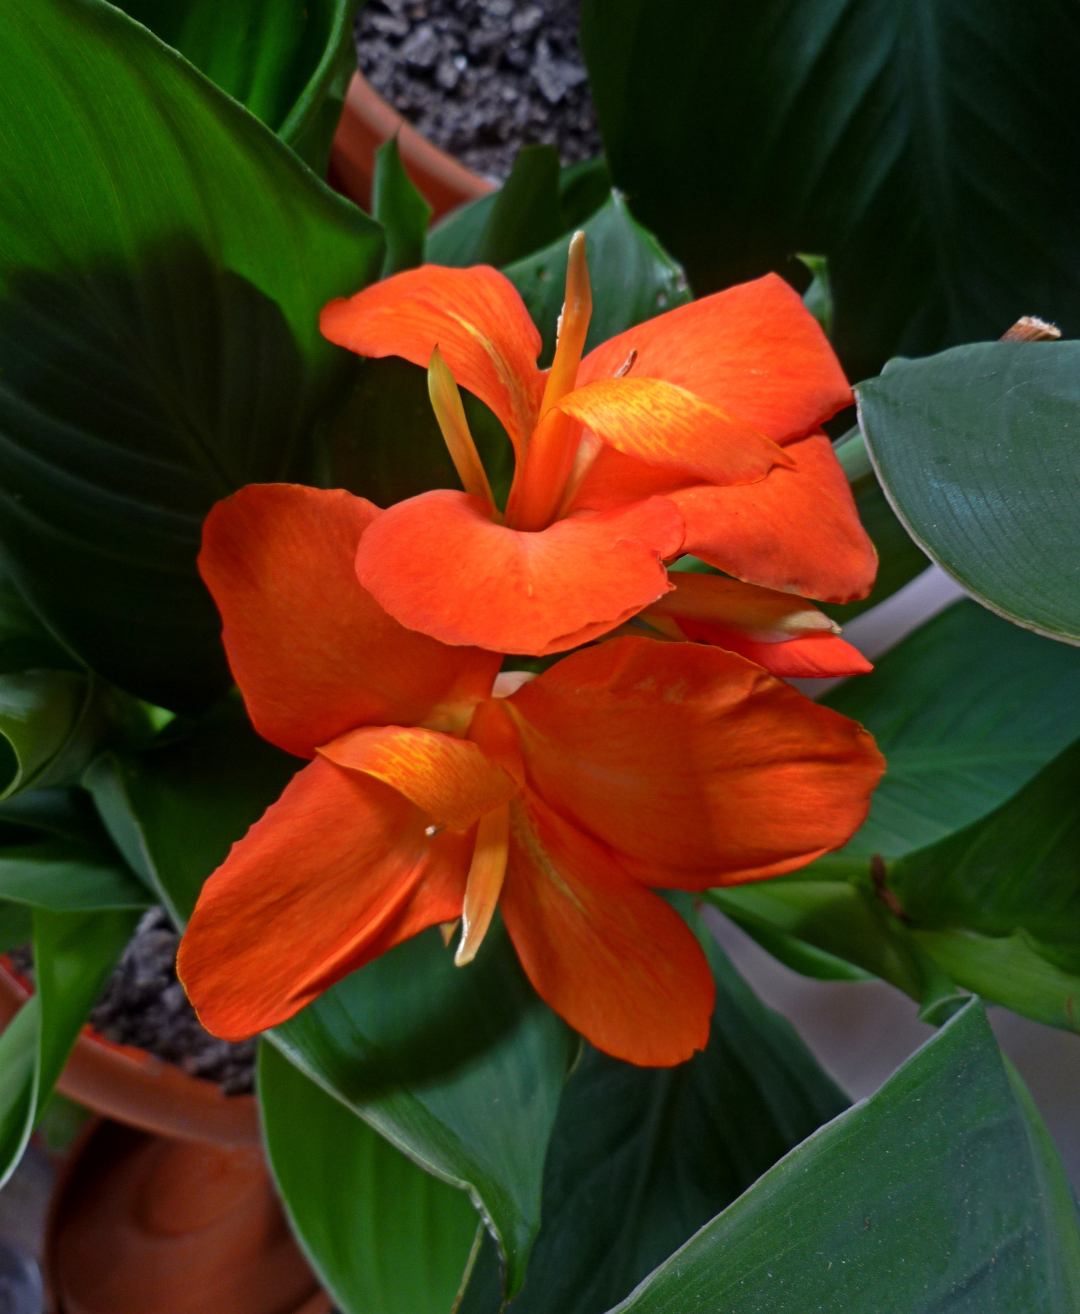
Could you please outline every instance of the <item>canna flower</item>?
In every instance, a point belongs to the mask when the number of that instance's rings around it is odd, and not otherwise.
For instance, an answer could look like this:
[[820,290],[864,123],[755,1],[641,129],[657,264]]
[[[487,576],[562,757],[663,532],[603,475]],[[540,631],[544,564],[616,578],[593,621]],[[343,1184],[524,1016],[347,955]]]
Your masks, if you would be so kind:
[[223,1038],[239,1039],[281,1022],[353,970],[428,927],[463,919],[456,960],[465,965],[477,951],[497,906],[526,973],[540,996],[599,1048],[640,1065],[674,1065],[705,1044],[715,992],[701,948],[684,923],[654,888],[699,889],[786,873],[845,841],[862,821],[883,764],[870,736],[853,722],[808,700],[738,655],[694,644],[621,637],[573,654],[530,682],[522,673],[499,676],[500,656],[471,646],[448,647],[391,619],[355,577],[356,546],[380,512],[347,492],[268,484],[245,488],[211,510],[199,565],[222,614],[224,645],[253,722],[264,738],[309,761],[207,881],[181,945],[178,971],[204,1025]]
[[[834,602],[865,596],[873,583],[877,559],[821,424],[853,400],[843,372],[819,326],[788,284],[772,275],[683,306],[620,334],[582,356],[592,307],[583,233],[571,242],[564,310],[551,370],[537,369],[541,339],[512,283],[492,268],[449,269],[425,265],[325,306],[320,323],[325,337],[366,357],[397,355],[428,368],[432,403],[465,491],[435,490],[390,507],[365,530],[355,562],[360,582],[400,624],[449,643],[538,656],[561,652],[606,634],[665,597],[673,588],[664,564],[688,552],[747,585]],[[502,421],[515,450],[515,475],[504,514],[496,505],[461,407],[459,384],[483,400]],[[811,674],[846,674],[867,668],[834,634],[835,643],[814,647]],[[736,633],[746,605],[729,592],[714,599],[731,607],[709,623]],[[806,637],[801,633],[746,641],[774,647]]]

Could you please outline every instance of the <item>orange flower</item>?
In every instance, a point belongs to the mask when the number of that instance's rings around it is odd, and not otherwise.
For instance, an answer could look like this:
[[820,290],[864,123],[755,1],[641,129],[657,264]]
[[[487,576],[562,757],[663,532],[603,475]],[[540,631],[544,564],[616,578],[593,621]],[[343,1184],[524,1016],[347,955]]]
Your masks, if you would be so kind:
[[447,647],[392,620],[357,582],[353,567],[357,544],[379,511],[347,493],[268,484],[248,487],[214,508],[206,523],[200,569],[222,612],[227,653],[256,728],[269,740],[310,760],[206,884],[180,949],[179,972],[205,1026],[225,1038],[241,1038],[283,1021],[349,972],[423,929],[464,916],[458,962],[474,955],[497,905],[536,991],[574,1027],[608,1053],[640,1064],[673,1065],[706,1043],[714,987],[702,951],[683,921],[649,886],[697,889],[786,873],[845,841],[861,822],[883,763],[869,735],[851,721],[812,703],[737,655],[692,644],[621,638],[572,655],[529,683],[523,675],[496,677],[500,656],[473,647]]
[[[771,275],[669,312],[611,339],[581,359],[592,307],[582,234],[571,242],[566,300],[552,369],[536,368],[541,339],[512,283],[492,268],[452,269],[427,266],[395,276],[324,308],[320,327],[327,338],[366,357],[397,355],[428,368],[433,405],[466,492],[436,490],[390,507],[364,533],[355,564],[362,583],[395,620],[450,644],[476,645],[496,651],[543,655],[564,651],[607,633],[665,595],[671,587],[663,563],[687,552],[750,584],[835,602],[866,596],[876,572],[876,555],[858,520],[846,480],[819,425],[852,401],[850,389],[823,333],[790,286]],[[503,422],[515,450],[516,470],[504,517],[496,507],[461,407],[458,384],[480,397]],[[831,656],[851,665],[851,650],[817,648],[817,666]]]

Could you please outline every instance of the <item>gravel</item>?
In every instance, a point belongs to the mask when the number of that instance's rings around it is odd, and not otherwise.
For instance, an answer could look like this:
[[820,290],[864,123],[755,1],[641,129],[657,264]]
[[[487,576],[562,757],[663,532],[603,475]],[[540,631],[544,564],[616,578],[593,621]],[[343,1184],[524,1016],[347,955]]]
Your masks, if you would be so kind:
[[246,1094],[254,1089],[255,1040],[232,1043],[213,1038],[200,1024],[176,975],[176,955],[180,938],[164,910],[158,907],[145,913],[114,974],[90,1018],[91,1026],[114,1043],[136,1046],[178,1066],[188,1074],[219,1083],[227,1095]]
[[356,42],[360,70],[377,91],[426,137],[476,171],[499,182],[506,177],[521,146],[539,143],[557,146],[564,165],[595,156],[603,150],[577,39],[579,0],[368,0],[357,21]]

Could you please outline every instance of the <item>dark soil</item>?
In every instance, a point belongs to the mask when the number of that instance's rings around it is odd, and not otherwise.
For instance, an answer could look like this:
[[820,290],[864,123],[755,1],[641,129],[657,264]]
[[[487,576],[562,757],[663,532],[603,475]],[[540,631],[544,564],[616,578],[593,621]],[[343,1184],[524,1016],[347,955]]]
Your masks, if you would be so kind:
[[369,0],[357,18],[356,41],[360,69],[377,91],[426,137],[478,172],[500,181],[508,175],[518,151],[524,144],[555,144],[565,164],[599,155],[602,147],[577,38],[579,0]]
[[176,955],[180,938],[164,910],[156,907],[144,915],[103,995],[90,1016],[91,1026],[112,1042],[140,1047],[192,1075],[219,1083],[227,1094],[248,1094],[254,1089],[255,1040],[232,1043],[213,1038],[200,1024],[176,974]]

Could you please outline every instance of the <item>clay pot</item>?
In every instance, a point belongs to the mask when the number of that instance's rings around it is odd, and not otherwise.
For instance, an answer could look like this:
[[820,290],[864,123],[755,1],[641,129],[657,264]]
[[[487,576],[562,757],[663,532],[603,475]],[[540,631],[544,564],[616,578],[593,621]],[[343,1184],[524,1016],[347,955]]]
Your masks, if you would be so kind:
[[53,1195],[47,1231],[44,1268],[55,1314],[325,1314],[331,1308],[289,1232],[260,1152],[253,1148],[173,1140],[100,1119],[88,1124],[68,1158]]
[[[254,1096],[225,1096],[215,1083],[195,1078],[137,1048],[113,1044],[85,1027],[58,1083],[59,1091],[101,1116],[88,1123],[66,1159],[52,1196],[46,1236],[45,1273],[57,1314],[324,1314],[332,1308],[291,1236],[264,1159]],[[7,1025],[29,995],[30,988],[0,956],[0,1029]]]
[[402,161],[411,179],[431,206],[436,220],[458,206],[486,195],[495,189],[494,184],[469,170],[423,137],[395,110],[380,97],[359,72],[351,80],[342,116],[331,149],[329,176],[330,183],[365,209],[370,209],[376,149],[396,134]]
[[[86,1027],[78,1039],[57,1086],[61,1093],[104,1117],[113,1118],[136,1128],[170,1137],[226,1146],[259,1148],[261,1142],[255,1101],[252,1096],[225,1096],[216,1083],[188,1076],[181,1069],[134,1047],[116,1045]],[[30,986],[15,973],[6,959],[0,956],[0,1030],[7,1025],[30,993]]]

